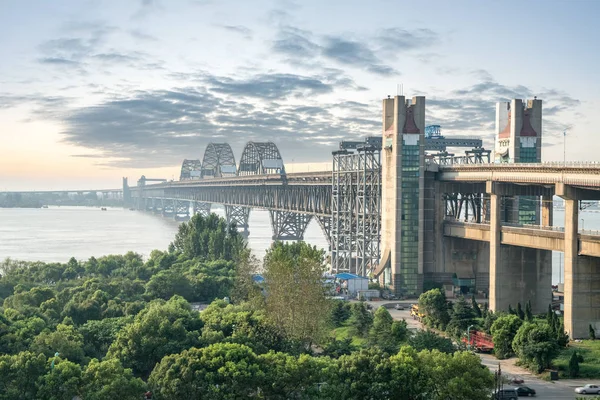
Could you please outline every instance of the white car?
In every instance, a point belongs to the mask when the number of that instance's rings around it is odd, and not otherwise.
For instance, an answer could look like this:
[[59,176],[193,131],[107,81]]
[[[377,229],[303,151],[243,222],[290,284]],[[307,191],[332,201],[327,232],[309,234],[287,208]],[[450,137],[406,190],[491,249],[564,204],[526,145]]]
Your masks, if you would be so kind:
[[600,394],[600,386],[592,384],[586,384],[585,386],[576,388],[574,392],[581,394]]

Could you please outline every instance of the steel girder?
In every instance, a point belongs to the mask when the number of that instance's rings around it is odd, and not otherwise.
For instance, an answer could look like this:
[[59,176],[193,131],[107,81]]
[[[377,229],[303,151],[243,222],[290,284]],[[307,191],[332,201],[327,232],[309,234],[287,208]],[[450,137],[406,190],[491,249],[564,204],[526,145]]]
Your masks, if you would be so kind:
[[202,162],[201,176],[202,178],[211,177],[216,177],[235,176],[237,172],[235,157],[229,143],[210,143],[206,148]]
[[192,201],[193,213],[196,214],[198,213],[205,217],[209,216],[211,212],[211,208],[212,204],[210,203],[200,202],[196,201]]
[[248,142],[245,147],[242,154],[238,170],[238,176],[249,175],[254,175],[271,174],[275,173],[280,174],[285,174],[285,171],[282,158],[276,145],[272,142]]
[[248,223],[250,208],[241,206],[229,205],[225,205],[226,220],[228,224],[235,224],[238,229],[242,229],[243,235],[248,236],[249,234],[248,227],[249,227]]
[[201,168],[201,164],[200,160],[191,160],[185,159],[182,164],[180,175],[180,180],[187,180],[195,178],[200,178]]
[[273,234],[272,239],[280,241],[289,240],[299,241],[304,239],[304,233],[312,217],[311,215],[305,214],[301,214],[290,212],[271,210],[269,210],[270,217]]
[[489,196],[487,199],[483,193],[446,193],[442,195],[446,205],[446,217],[452,217],[453,219],[471,222],[482,223],[488,218],[486,210],[487,210],[486,204],[489,203]]

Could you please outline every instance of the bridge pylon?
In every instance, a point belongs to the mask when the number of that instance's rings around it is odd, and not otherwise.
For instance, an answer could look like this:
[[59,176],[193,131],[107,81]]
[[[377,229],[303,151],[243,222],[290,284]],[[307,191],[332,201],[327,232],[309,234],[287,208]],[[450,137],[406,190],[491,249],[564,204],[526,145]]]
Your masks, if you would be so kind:
[[242,206],[230,205],[225,205],[226,220],[228,224],[235,224],[237,228],[242,230],[242,234],[247,237],[249,234],[249,225],[248,223],[249,219],[249,215],[251,208]]
[[210,203],[203,202],[197,201],[192,201],[192,204],[193,214],[200,214],[204,217],[208,217],[209,216],[211,212],[211,208],[212,204]]

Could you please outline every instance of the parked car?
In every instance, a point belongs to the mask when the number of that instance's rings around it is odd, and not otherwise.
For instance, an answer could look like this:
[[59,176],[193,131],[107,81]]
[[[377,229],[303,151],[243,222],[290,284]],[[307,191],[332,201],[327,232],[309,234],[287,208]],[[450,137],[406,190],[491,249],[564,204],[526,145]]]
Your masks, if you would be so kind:
[[600,386],[593,384],[586,384],[585,386],[576,388],[575,392],[579,394],[600,394]]
[[395,304],[394,308],[397,310],[403,310],[406,308],[403,305],[399,304]]
[[520,386],[516,388],[516,389],[518,396],[534,396],[536,395],[536,391],[533,389],[526,386]]
[[517,400],[518,398],[518,394],[516,389],[512,388],[504,388],[506,389],[501,389],[494,392],[494,398],[500,400],[504,399],[509,400]]

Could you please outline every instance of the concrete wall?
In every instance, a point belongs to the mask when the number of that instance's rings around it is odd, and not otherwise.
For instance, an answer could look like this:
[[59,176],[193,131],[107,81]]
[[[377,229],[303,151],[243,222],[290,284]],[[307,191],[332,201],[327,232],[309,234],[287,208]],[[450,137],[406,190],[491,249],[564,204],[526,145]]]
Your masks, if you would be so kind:
[[572,338],[587,338],[590,324],[593,326],[597,333],[600,332],[600,258],[584,256],[576,256],[576,268],[572,269],[572,274],[567,275],[567,271],[565,271],[565,285],[567,284],[567,280],[571,280],[572,296],[565,296],[565,311],[569,305],[570,311],[569,315],[565,312],[565,329]]

